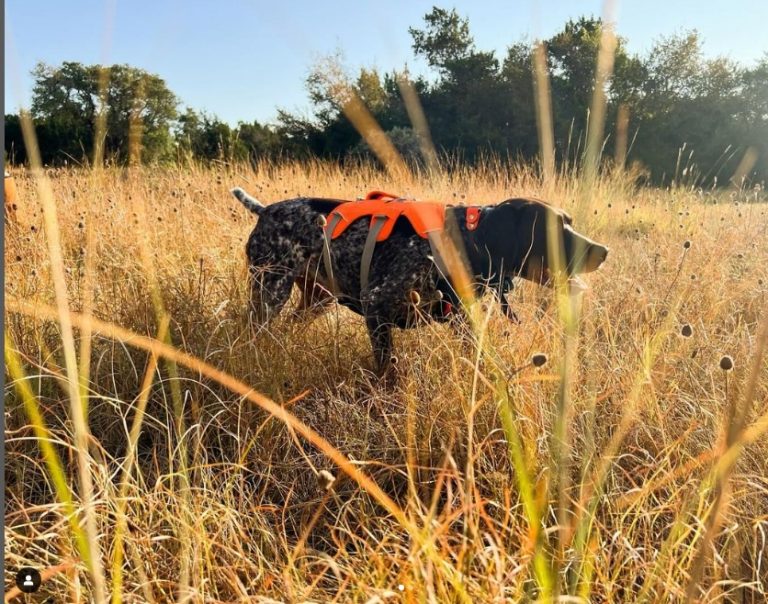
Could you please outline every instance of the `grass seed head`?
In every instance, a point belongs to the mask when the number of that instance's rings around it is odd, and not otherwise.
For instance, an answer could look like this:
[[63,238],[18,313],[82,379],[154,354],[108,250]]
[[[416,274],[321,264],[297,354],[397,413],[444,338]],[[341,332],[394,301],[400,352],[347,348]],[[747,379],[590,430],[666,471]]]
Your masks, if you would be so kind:
[[731,356],[725,355],[721,357],[719,364],[720,368],[724,371],[728,372],[734,369],[734,362]]
[[321,488],[326,491],[331,490],[334,484],[336,479],[334,475],[330,472],[326,470],[320,470],[317,476],[318,483]]
[[536,367],[541,367],[547,363],[548,359],[547,355],[544,353],[534,353],[531,358],[531,363]]
[[680,334],[686,338],[690,338],[693,334],[693,329],[691,325],[687,323],[682,326]]

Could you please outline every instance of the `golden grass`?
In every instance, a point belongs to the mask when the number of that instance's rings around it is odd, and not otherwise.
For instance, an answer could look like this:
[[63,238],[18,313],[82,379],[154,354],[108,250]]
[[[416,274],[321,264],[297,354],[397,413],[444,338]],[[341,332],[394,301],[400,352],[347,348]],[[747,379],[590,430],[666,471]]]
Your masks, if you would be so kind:
[[[586,206],[581,181],[568,173],[542,181],[532,167],[492,163],[422,176],[389,176],[365,165],[346,170],[324,163],[173,169],[48,170],[58,218],[66,299],[74,332],[88,430],[73,417],[72,361],[57,316],[53,266],[38,189],[29,173],[18,171],[19,223],[6,229],[6,327],[10,377],[6,400],[6,566],[29,564],[48,570],[44,590],[66,602],[97,598],[100,578],[114,601],[209,600],[476,602],[573,597],[568,601],[765,601],[768,584],[768,363],[757,354],[768,286],[768,209],[748,192],[635,189],[626,175],[604,176],[594,183]],[[370,347],[361,319],[341,308],[311,319],[282,320],[254,338],[248,328],[244,244],[254,220],[227,192],[238,184],[268,202],[298,195],[355,197],[372,189],[455,202],[490,203],[521,193],[550,199],[582,218],[577,229],[612,247],[608,263],[590,277],[577,326],[562,322],[551,291],[524,284],[513,296],[522,325],[511,325],[492,303],[477,309],[473,336],[463,338],[445,325],[428,324],[396,335],[400,380],[386,389],[370,376]],[[562,392],[566,350],[572,351],[565,407]],[[548,354],[548,363],[537,369],[529,362],[536,351]],[[727,375],[718,364],[727,353],[736,363]],[[88,564],[84,553],[100,552],[98,564]],[[751,378],[755,385],[751,405],[744,404]],[[691,324],[692,337],[681,336],[682,325]]]

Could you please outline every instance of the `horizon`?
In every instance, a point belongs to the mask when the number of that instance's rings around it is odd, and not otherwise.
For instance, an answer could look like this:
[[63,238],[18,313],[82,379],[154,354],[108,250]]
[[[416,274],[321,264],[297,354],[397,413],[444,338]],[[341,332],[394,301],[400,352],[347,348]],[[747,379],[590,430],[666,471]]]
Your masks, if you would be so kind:
[[[355,75],[361,67],[376,68],[381,75],[406,66],[413,75],[435,79],[424,60],[414,56],[408,27],[420,28],[434,2],[408,3],[398,0],[387,8],[360,6],[347,1],[331,6],[318,6],[305,1],[261,11],[257,6],[228,3],[212,14],[206,3],[172,0],[159,4],[138,0],[128,10],[113,0],[82,0],[64,5],[50,3],[45,12],[19,0],[6,2],[5,73],[5,113],[12,113],[30,105],[32,82],[30,71],[39,61],[56,66],[67,60],[90,64],[128,64],[159,75],[178,98],[180,111],[187,107],[213,115],[233,126],[239,122],[275,124],[278,108],[303,115],[311,114],[311,105],[305,85],[308,72],[319,59],[340,50],[349,71]],[[626,39],[629,53],[645,55],[657,39],[693,29],[701,34],[705,57],[725,56],[748,67],[768,54],[768,43],[754,44],[768,18],[768,3],[755,7],[747,0],[736,0],[726,14],[685,0],[672,6],[659,0],[653,0],[643,8],[616,2],[614,13],[617,33]],[[465,1],[443,5],[468,18],[477,49],[493,52],[501,60],[509,44],[552,36],[571,18],[603,15],[603,3],[593,0],[571,3],[561,0],[547,4],[536,2],[513,6],[495,0],[476,7]],[[351,37],[344,32],[359,31],[367,26],[375,35]],[[655,15],[664,12],[664,23],[659,27]],[[314,23],[325,21],[323,29],[316,29]],[[505,23],[516,23],[513,29],[505,29]],[[232,23],[238,23],[239,29],[233,32]]]

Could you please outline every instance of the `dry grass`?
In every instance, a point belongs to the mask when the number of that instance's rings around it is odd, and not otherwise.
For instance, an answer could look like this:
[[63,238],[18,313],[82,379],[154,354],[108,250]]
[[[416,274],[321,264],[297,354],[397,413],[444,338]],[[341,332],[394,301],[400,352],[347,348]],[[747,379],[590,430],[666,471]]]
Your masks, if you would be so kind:
[[[29,398],[9,384],[6,394],[6,566],[29,564],[48,570],[45,589],[65,602],[93,597],[95,565],[84,560],[83,547],[101,561],[106,592],[116,601],[228,601],[267,598],[289,601],[501,602],[572,595],[571,601],[620,602],[685,600],[763,602],[768,590],[768,363],[757,358],[758,328],[768,292],[768,211],[750,192],[706,193],[688,190],[634,189],[625,176],[603,177],[587,195],[573,175],[560,175],[544,186],[531,167],[487,163],[486,167],[395,180],[366,166],[348,170],[316,162],[275,166],[49,172],[58,215],[69,305],[74,310],[168,343],[243,382],[283,407],[349,459],[348,476],[305,436],[269,414],[202,366],[166,358],[127,336],[107,338],[97,325],[75,331],[89,432],[85,456],[94,494],[84,497],[60,325],[30,311],[56,305],[38,192],[30,175],[18,172],[19,224],[6,229],[6,339],[20,355]],[[313,320],[281,321],[254,338],[247,327],[244,244],[253,219],[227,192],[238,184],[268,201],[299,195],[355,197],[375,188],[423,198],[485,203],[524,193],[554,200],[574,214],[579,230],[612,247],[607,265],[588,279],[565,400],[561,388],[566,332],[551,291],[524,284],[513,296],[521,326],[511,325],[492,303],[481,309],[474,336],[463,339],[447,326],[430,324],[396,335],[400,377],[396,386],[384,389],[370,376],[370,347],[360,318],[340,308]],[[39,439],[49,437],[62,463],[77,515],[69,519]],[[757,380],[751,409],[742,405],[752,364]],[[34,401],[49,428],[48,437],[27,414]],[[362,489],[352,469],[360,470],[382,490]],[[552,433],[565,425],[565,445],[552,450]],[[549,355],[541,369],[529,365],[534,351]],[[718,363],[727,353],[736,367],[726,375]]]

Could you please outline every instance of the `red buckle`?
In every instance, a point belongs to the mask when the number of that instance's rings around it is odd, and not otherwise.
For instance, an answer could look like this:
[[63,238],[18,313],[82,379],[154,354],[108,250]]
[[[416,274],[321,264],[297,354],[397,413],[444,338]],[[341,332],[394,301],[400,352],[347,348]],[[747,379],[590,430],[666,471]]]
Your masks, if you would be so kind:
[[466,227],[470,232],[476,229],[479,223],[480,213],[480,208],[475,206],[471,207],[468,207],[466,211]]

